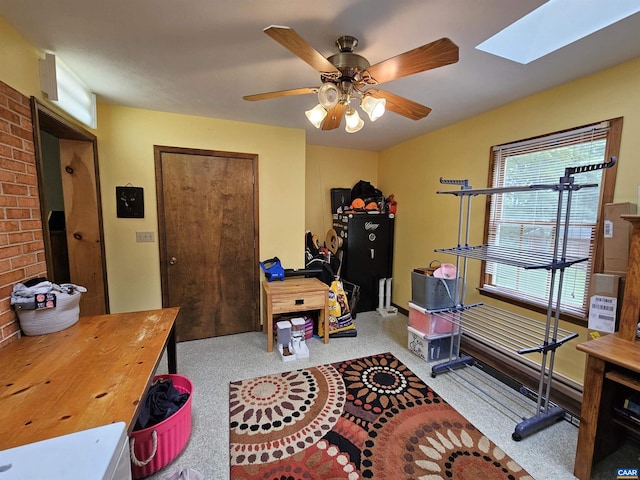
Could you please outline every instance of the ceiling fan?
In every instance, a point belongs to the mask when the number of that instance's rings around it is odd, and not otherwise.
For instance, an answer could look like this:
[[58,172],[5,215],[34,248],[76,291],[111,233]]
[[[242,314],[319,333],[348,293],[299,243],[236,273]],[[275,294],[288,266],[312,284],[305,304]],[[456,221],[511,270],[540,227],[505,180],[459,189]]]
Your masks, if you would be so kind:
[[308,64],[320,73],[321,85],[317,87],[305,87],[243,96],[244,100],[255,101],[295,95],[317,94],[319,104],[305,113],[313,125],[326,131],[339,127],[344,115],[346,122],[346,131],[352,133],[361,129],[364,123],[350,102],[359,102],[360,106],[373,122],[382,115],[386,109],[412,120],[422,119],[430,113],[431,108],[394,94],[377,88],[380,84],[396,79],[454,63],[459,60],[459,49],[449,38],[442,38],[383,61],[372,65],[363,57],[353,52],[359,41],[355,37],[346,35],[336,39],[338,53],[326,58],[289,27],[272,25],[264,29],[265,33]]

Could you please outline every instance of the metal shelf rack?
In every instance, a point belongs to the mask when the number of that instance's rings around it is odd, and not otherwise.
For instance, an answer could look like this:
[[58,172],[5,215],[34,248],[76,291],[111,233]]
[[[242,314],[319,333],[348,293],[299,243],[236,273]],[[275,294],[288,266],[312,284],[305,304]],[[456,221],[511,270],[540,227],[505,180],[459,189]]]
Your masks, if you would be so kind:
[[[469,336],[488,345],[520,354],[537,352],[542,354],[535,414],[516,425],[512,438],[518,441],[557,422],[565,417],[565,410],[549,402],[556,349],[578,335],[559,327],[560,307],[564,270],[589,258],[567,257],[567,249],[572,193],[583,188],[594,187],[598,184],[574,184],[574,174],[611,167],[617,160],[612,157],[610,161],[599,164],[567,168],[557,184],[474,189],[468,185],[468,180],[440,180],[441,184],[458,185],[461,189],[440,191],[436,193],[454,195],[460,199],[457,247],[434,251],[455,255],[457,271],[462,272],[462,288],[458,289],[456,307],[437,313],[459,325],[463,335]],[[495,195],[516,192],[540,191],[538,190],[556,191],[558,196],[553,251],[549,253],[526,251],[491,245],[469,246],[469,227],[471,215],[471,198],[480,195]],[[468,258],[531,269],[545,269],[551,272],[546,319],[544,322],[519,315],[481,303],[465,306],[467,264]],[[474,363],[473,357],[459,355],[432,367],[432,376],[468,366]],[[460,352],[460,335],[456,335],[457,351]]]

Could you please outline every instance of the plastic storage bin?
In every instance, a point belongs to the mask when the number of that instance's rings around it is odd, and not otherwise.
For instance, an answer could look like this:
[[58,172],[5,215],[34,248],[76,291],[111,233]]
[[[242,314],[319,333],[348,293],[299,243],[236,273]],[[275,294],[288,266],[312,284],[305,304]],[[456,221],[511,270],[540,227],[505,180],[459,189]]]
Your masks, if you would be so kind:
[[451,312],[431,313],[425,309],[411,302],[408,303],[409,309],[409,326],[410,326],[428,336],[439,334],[444,334],[459,333],[460,328],[457,312]]
[[455,305],[457,293],[458,279],[448,279],[440,278],[412,271],[411,275],[412,281],[412,303],[422,307],[428,310],[439,310],[451,308]]
[[173,461],[185,448],[190,437],[192,422],[192,398],[193,386],[190,380],[184,376],[172,374],[154,376],[153,382],[161,378],[171,380],[175,388],[181,393],[190,393],[189,397],[179,410],[168,418],[157,424],[141,430],[133,431],[130,435],[130,450],[132,466],[132,475],[134,479],[140,479],[149,476]]
[[451,335],[447,334],[428,336],[412,327],[408,326],[408,349],[413,353],[422,359],[427,362],[431,362],[449,358],[451,351],[451,346],[452,338],[454,339],[453,356],[457,356],[457,335],[452,337]]

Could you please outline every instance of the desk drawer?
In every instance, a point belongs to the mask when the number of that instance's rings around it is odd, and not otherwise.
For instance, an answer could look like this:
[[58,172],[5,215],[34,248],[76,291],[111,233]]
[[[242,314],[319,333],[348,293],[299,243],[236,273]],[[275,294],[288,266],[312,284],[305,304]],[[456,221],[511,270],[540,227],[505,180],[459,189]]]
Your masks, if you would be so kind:
[[272,295],[272,307],[273,313],[285,313],[289,312],[319,309],[323,309],[326,301],[327,292],[321,291],[313,292],[291,293]]

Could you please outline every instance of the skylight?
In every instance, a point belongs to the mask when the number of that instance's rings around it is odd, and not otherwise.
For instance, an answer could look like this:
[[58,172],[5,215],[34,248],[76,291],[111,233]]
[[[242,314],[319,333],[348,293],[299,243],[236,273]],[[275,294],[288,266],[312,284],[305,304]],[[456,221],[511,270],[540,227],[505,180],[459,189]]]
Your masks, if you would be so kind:
[[523,64],[527,64],[640,11],[640,2],[627,0],[550,0],[538,8],[477,46],[477,49]]

